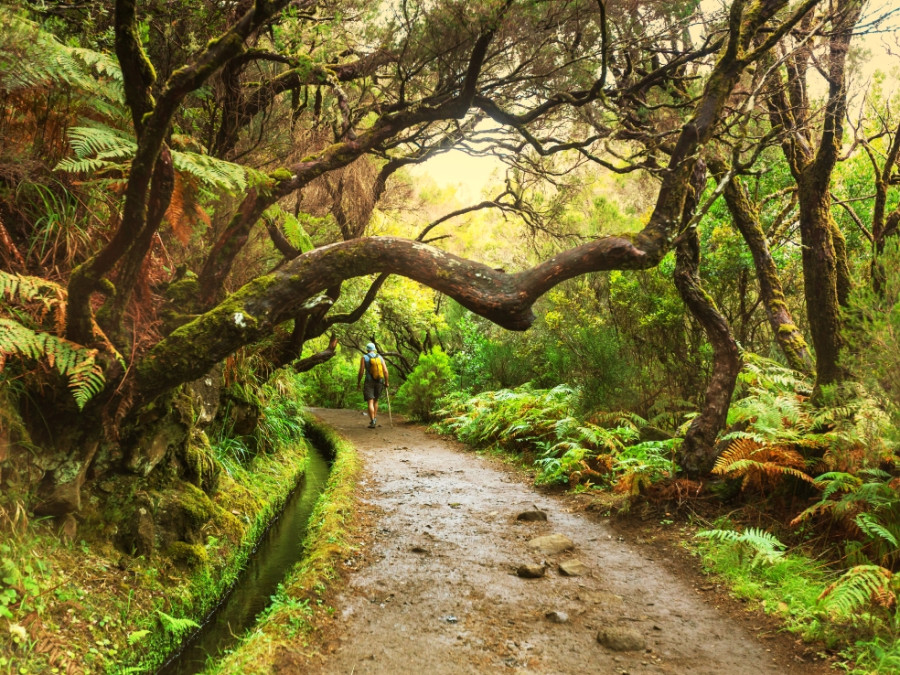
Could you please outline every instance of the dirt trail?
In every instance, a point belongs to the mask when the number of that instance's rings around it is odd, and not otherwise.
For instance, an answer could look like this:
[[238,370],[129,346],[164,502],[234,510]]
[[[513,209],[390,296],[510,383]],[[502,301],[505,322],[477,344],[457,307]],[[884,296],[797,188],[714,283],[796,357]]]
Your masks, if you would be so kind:
[[[367,418],[356,411],[316,410],[312,411],[358,447],[366,468],[363,485],[366,500],[378,514],[372,521],[368,550],[351,573],[346,589],[335,601],[337,639],[323,651],[331,651],[313,670],[320,673],[537,673],[548,674],[591,673],[689,673],[694,674],[825,673],[824,665],[800,662],[773,642],[761,642],[739,621],[705,603],[692,584],[675,576],[596,518],[582,512],[571,512],[572,500],[542,494],[494,461],[461,451],[455,444],[408,425],[365,429]],[[532,538],[557,533],[572,539],[575,549],[546,556],[527,547]],[[557,564],[576,558],[589,568],[583,576],[563,577]],[[547,563],[544,578],[528,579],[516,576],[519,565]],[[638,649],[620,652],[598,643],[597,635],[604,632]],[[548,522],[520,522],[516,515],[536,507],[547,513]]]

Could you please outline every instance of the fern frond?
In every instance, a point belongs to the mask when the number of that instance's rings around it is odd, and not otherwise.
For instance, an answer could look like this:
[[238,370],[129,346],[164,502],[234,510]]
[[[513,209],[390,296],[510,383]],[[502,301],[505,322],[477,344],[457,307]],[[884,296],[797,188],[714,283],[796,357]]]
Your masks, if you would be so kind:
[[120,117],[124,115],[124,93],[121,70],[114,56],[92,50],[63,44],[55,36],[24,16],[7,7],[0,7],[0,23],[5,28],[0,35],[0,84],[7,92],[52,85],[65,85],[73,97],[80,95],[87,97],[87,107],[102,114]]
[[827,472],[816,477],[815,484],[823,489],[822,500],[827,499],[839,492],[844,493],[852,492],[858,489],[863,483],[862,479],[855,475],[843,472]]
[[837,502],[829,500],[822,500],[807,508],[790,521],[791,527],[795,527],[804,521],[816,515],[835,510],[837,506]]
[[858,472],[859,475],[866,477],[874,481],[883,482],[888,481],[892,478],[891,474],[881,469],[874,467],[867,468],[861,469]]
[[105,382],[100,365],[96,361],[97,351],[44,332],[36,332],[13,320],[0,317],[0,372],[10,356],[17,356],[24,359],[45,360],[49,366],[56,369],[60,374],[68,379],[68,385],[79,409],[83,409],[84,405],[103,388]]
[[756,441],[742,438],[734,440],[717,460],[712,471],[713,473],[734,478],[743,478],[742,489],[754,485],[762,489],[767,484],[776,484],[785,474],[803,481],[813,483],[813,479],[802,469],[805,465],[804,459],[794,450],[777,446],[762,445]]
[[45,279],[31,276],[11,274],[0,269],[0,298],[5,298],[10,302],[20,304],[37,300],[42,302],[46,305],[63,302],[66,293],[61,286]]
[[750,552],[754,555],[751,563],[752,567],[761,562],[774,563],[783,556],[783,552],[787,547],[772,534],[760,528],[748,528],[741,532],[720,529],[704,530],[697,533],[697,537],[710,539],[717,542],[735,545],[741,550]]
[[246,167],[200,153],[172,150],[173,167],[178,171],[195,176],[202,182],[213,187],[221,189],[233,194],[237,194],[247,189],[247,172]]
[[881,523],[870,513],[860,513],[854,520],[858,527],[867,535],[874,540],[880,539],[886,542],[895,549],[900,547],[897,537]]
[[892,587],[893,574],[890,570],[876,565],[859,565],[850,569],[836,581],[828,586],[820,595],[818,599],[827,610],[839,615],[849,615],[869,606],[876,600],[883,605],[886,594],[892,596],[896,604],[896,594]]
[[722,454],[717,459],[711,473],[722,475],[726,475],[732,471],[732,465],[738,462],[744,461],[750,458],[756,450],[762,447],[762,443],[753,439],[743,437],[734,440]]
[[157,610],[164,631],[177,637],[181,636],[185,633],[192,629],[199,628],[199,624],[192,620],[187,618],[176,618],[160,610]]

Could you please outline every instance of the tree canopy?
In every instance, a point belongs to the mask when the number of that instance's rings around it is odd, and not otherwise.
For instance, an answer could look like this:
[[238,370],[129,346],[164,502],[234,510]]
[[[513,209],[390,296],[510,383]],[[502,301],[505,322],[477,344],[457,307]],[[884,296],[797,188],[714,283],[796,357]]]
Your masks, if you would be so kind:
[[[4,138],[0,235],[2,250],[0,357],[8,362],[44,357],[68,381],[34,385],[74,426],[47,502],[71,510],[105,428],[108,438],[146,422],[159,402],[246,346],[265,344],[271,367],[314,368],[335,354],[336,338],[320,353],[302,358],[304,344],[362,318],[391,274],[405,276],[432,288],[504,328],[521,331],[533,324],[533,305],[560,283],[598,271],[654,269],[673,251],[675,287],[710,346],[712,367],[701,412],[687,429],[680,464],[692,474],[710,470],[742,360],[732,325],[753,315],[726,316],[703,284],[699,261],[708,222],[724,209],[744,241],[774,344],[791,367],[817,375],[816,391],[846,379],[844,314],[861,260],[883,289],[890,271],[878,263],[900,220],[895,189],[900,127],[887,98],[873,93],[860,110],[849,103],[855,40],[888,19],[857,0],[736,0],[717,10],[694,1],[514,0],[365,3],[354,0],[241,0],[235,3],[118,1],[108,6],[47,4],[0,9],[8,29],[0,39],[1,134]],[[509,170],[497,197],[454,210],[446,220],[490,208],[516,220],[541,243],[543,259],[521,269],[499,269],[445,251],[432,223],[422,222],[418,237],[369,236],[377,209],[409,198],[402,170],[451,150],[496,156]],[[564,214],[578,188],[567,180],[598,174],[638,177],[653,191],[638,226],[567,236]],[[860,211],[856,194],[837,196],[835,176],[844,160],[865,155],[871,164],[871,215]],[[774,250],[797,223],[804,299],[790,307]],[[345,282],[361,277],[370,281],[347,308]],[[72,403],[59,393],[68,386],[76,393]]]

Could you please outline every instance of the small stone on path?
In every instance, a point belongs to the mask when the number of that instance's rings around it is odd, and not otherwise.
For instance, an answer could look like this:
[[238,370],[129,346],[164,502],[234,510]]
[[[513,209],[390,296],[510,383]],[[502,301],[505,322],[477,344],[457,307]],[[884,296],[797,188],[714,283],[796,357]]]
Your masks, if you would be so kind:
[[574,542],[564,535],[558,534],[552,534],[546,536],[538,537],[528,542],[529,548],[536,549],[541,553],[545,555],[551,555],[566,551],[574,548]]
[[597,641],[602,645],[613,651],[639,651],[646,648],[646,642],[642,635],[637,631],[629,628],[609,627],[600,631],[597,636]]
[[517,568],[516,575],[522,578],[527,578],[531,579],[544,577],[545,573],[545,566],[538,564],[523,564]]
[[522,512],[517,515],[517,520],[525,522],[547,522],[547,513],[536,509]]
[[550,622],[560,624],[568,622],[569,618],[567,613],[562,611],[558,611],[554,610],[546,613],[545,616]]
[[579,560],[575,559],[564,561],[559,564],[559,571],[565,576],[573,577],[586,575],[589,571],[589,568]]

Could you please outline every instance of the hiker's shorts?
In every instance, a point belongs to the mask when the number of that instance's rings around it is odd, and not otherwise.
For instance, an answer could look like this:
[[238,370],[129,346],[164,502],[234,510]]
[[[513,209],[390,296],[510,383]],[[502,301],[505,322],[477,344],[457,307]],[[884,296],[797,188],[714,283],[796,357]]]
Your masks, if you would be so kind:
[[384,390],[384,380],[369,379],[364,382],[363,391],[364,400],[366,401],[374,399],[379,400]]

